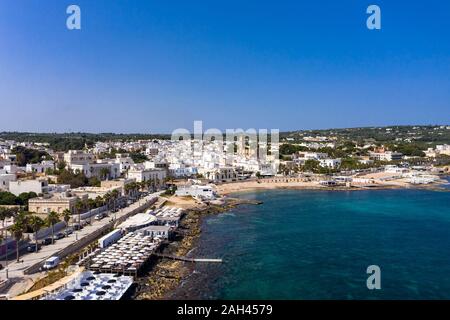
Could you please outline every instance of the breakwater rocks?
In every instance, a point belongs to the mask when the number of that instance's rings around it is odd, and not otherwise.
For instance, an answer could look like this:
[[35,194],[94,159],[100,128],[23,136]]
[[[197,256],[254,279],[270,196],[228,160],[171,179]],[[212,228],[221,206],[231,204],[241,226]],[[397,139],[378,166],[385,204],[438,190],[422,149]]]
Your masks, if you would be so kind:
[[[209,215],[218,214],[226,212],[235,207],[242,204],[255,205],[261,204],[263,202],[227,197],[192,209],[188,209],[177,230],[174,241],[168,244],[163,250],[164,254],[179,256],[186,256],[194,248],[201,233],[201,223],[203,218]],[[159,258],[146,276],[137,279],[137,285],[135,294],[132,298],[138,300],[159,299],[163,299],[169,296],[172,291],[177,288],[180,284],[192,271],[192,264],[181,261]]]

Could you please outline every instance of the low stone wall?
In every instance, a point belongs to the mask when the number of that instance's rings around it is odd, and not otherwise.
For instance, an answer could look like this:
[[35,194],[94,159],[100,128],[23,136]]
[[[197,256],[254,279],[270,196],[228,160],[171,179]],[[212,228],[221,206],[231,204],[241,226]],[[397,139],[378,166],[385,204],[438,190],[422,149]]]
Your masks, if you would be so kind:
[[[106,205],[95,209],[92,209],[89,211],[80,215],[81,219],[84,220],[96,215],[97,214],[107,211],[107,207]],[[74,217],[77,222],[78,220],[78,218],[76,217]]]
[[[44,239],[52,235],[52,229],[51,227],[47,227],[49,228],[41,229],[37,234],[37,239],[40,240]],[[66,224],[64,221],[60,221],[54,225],[54,230],[55,234],[60,231],[66,228]],[[34,238],[34,233],[32,236],[33,240]]]

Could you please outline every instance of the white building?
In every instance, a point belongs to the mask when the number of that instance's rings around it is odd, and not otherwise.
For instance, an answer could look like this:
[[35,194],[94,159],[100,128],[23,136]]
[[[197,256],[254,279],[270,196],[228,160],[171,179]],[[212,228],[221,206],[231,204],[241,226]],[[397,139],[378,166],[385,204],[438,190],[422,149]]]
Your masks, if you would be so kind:
[[236,181],[238,177],[237,173],[233,167],[219,167],[221,168],[216,168],[209,170],[198,171],[201,173],[208,179],[215,182],[223,182]]
[[48,184],[47,180],[41,179],[37,179],[39,180],[28,180],[10,181],[9,184],[9,191],[15,195],[18,196],[22,193],[34,192],[39,195],[39,194],[43,194],[48,193]]
[[[84,174],[88,178],[96,177],[99,179],[107,178],[105,179],[117,179],[120,175],[120,165],[116,163],[91,163],[89,164],[72,164],[71,169],[75,172],[79,172]],[[106,177],[104,175],[104,169],[108,170],[108,173]]]
[[116,154],[116,156],[115,163],[119,164],[120,168],[120,172],[123,173],[130,169],[134,164],[134,162],[132,158],[127,154]]
[[48,170],[46,169],[53,169],[56,167],[55,166],[54,162],[50,160],[45,160],[47,161],[42,161],[41,163],[35,164],[27,164],[26,167],[26,172],[31,173],[44,173]]
[[9,185],[11,181],[16,181],[16,175],[14,174],[0,174],[0,190],[9,190]]
[[192,185],[190,186],[182,186],[178,187],[175,193],[178,196],[191,196],[195,198],[204,199],[215,199],[216,195],[216,193],[213,187],[209,185]]
[[341,159],[337,158],[338,159],[320,159],[319,161],[319,165],[323,167],[330,168],[332,169],[339,168],[341,164]]
[[135,169],[133,168],[128,171],[127,175],[128,179],[135,179],[136,182],[154,181],[157,184],[162,185],[167,175],[166,170],[162,169]]
[[402,159],[403,154],[401,153],[389,151],[385,151],[387,152],[372,152],[370,153],[370,157],[375,160],[382,161],[397,161]]
[[162,239],[170,239],[173,232],[173,227],[165,225],[151,225],[149,226],[144,228],[138,231],[138,232],[143,234],[145,236],[149,236],[153,238],[158,237]]
[[303,153],[303,158],[306,160],[316,160],[325,159],[329,156],[328,155],[327,153],[311,152],[307,152]]
[[95,158],[95,157],[92,153],[87,153],[81,150],[69,150],[68,152],[64,154],[64,160],[68,168],[72,168],[72,165],[83,165],[88,164],[94,162]]
[[23,170],[23,168],[16,165],[4,165],[2,169],[0,170],[0,174],[15,174]]
[[180,164],[171,164],[169,167],[169,171],[170,175],[176,178],[189,177],[195,176],[198,172],[197,168],[195,167],[185,167],[184,165]]

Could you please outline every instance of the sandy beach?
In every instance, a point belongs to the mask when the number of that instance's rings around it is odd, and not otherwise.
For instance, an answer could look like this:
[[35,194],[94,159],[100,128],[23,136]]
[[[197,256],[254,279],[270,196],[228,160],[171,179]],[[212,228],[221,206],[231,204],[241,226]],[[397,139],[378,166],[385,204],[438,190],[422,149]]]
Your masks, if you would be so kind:
[[433,183],[425,185],[414,185],[410,183],[405,179],[380,180],[380,178],[386,178],[386,176],[375,176],[370,175],[359,177],[362,179],[373,179],[373,182],[369,183],[352,183],[350,186],[342,185],[331,187],[321,185],[318,181],[290,181],[289,179],[265,180],[264,179],[258,180],[236,182],[219,184],[216,187],[218,192],[221,196],[237,192],[245,192],[259,190],[284,189],[327,190],[365,190],[382,189],[405,188],[426,188],[433,189],[438,188],[440,184],[446,182],[443,180],[437,181]]

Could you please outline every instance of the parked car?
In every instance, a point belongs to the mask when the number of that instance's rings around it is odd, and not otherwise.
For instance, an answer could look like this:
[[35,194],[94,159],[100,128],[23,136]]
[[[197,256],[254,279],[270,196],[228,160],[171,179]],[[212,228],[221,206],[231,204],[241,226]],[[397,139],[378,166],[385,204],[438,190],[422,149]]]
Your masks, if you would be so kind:
[[102,213],[95,215],[94,219],[98,221],[103,219],[103,218],[106,216]]
[[76,223],[78,224],[75,224],[72,226],[73,230],[81,230],[83,228],[80,224]]
[[46,238],[41,241],[41,245],[47,245],[52,244],[52,239],[53,238],[50,237]]
[[[36,250],[36,244],[32,244],[27,247],[27,252],[35,252]],[[42,245],[40,244],[37,245],[37,250],[39,251],[41,249]]]
[[54,235],[54,240],[58,240],[64,238],[65,236],[65,234],[61,232],[58,232],[58,233]]
[[64,231],[65,236],[68,236],[73,233],[73,228],[69,227],[70,228],[66,228]]
[[46,260],[42,268],[42,269],[47,270],[49,270],[55,268],[59,263],[59,258],[55,256],[52,257]]
[[81,227],[84,227],[88,225],[88,221],[84,220],[82,220],[81,223]]

